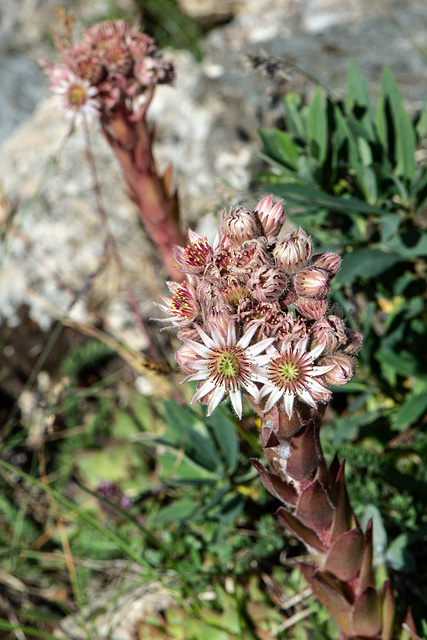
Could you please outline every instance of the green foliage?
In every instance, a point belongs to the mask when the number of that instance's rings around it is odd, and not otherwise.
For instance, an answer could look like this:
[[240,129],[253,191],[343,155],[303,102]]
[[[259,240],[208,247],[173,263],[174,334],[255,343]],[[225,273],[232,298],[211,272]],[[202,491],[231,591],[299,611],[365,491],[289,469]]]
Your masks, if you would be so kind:
[[381,90],[376,105],[355,63],[351,62],[348,69],[347,95],[339,98],[329,95],[323,96],[320,87],[307,106],[298,95],[290,93],[284,99],[285,130],[271,129],[260,131],[264,158],[274,169],[259,176],[266,190],[284,198],[291,220],[311,233],[318,251],[333,250],[342,254],[342,267],[334,281],[334,299],[351,315],[350,320],[354,328],[364,333],[365,343],[361,352],[358,380],[366,383],[361,396],[369,408],[360,414],[363,402],[357,404],[358,414],[350,416],[345,425],[336,424],[344,439],[354,435],[365,418],[368,425],[380,412],[390,431],[403,431],[421,420],[427,409],[426,399],[427,369],[425,359],[420,358],[419,347],[425,340],[427,317],[427,293],[426,274],[427,236],[425,218],[427,199],[427,169],[417,151],[425,143],[427,128],[427,106],[412,118],[405,109],[400,91],[389,69],[384,69],[381,80]]
[[176,0],[136,0],[137,6],[141,9],[142,15],[142,26],[145,32],[154,37],[157,45],[160,48],[170,47],[180,49],[188,49],[199,61],[202,56],[199,44],[201,33],[200,29],[195,21],[181,10]]

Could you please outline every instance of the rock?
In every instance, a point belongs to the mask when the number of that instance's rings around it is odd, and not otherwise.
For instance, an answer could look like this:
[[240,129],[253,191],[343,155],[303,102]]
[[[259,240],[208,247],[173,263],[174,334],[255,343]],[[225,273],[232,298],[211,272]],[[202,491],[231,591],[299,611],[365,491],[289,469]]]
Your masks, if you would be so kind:
[[[78,130],[68,138],[69,126],[62,113],[56,110],[53,99],[49,99],[40,105],[32,118],[20,127],[1,147],[0,172],[6,199],[19,202],[19,210],[5,246],[0,282],[0,317],[12,326],[19,322],[18,310],[23,303],[29,305],[29,317],[47,330],[52,319],[69,315],[75,320],[87,322],[99,319],[138,349],[146,345],[139,332],[125,292],[125,280],[131,284],[142,314],[150,317],[154,312],[153,299],[157,299],[168,275],[161,268],[153,270],[159,275],[156,286],[151,263],[157,264],[155,253],[148,243],[140,226],[137,212],[128,198],[113,154],[96,126],[92,127],[91,138],[104,205],[123,263],[125,279],[112,259],[105,260],[105,236],[94,196],[91,173],[86,160],[84,133]],[[218,77],[213,77],[186,52],[177,52],[174,56],[177,69],[176,87],[160,86],[150,109],[150,117],[156,121],[157,140],[155,149],[161,169],[172,163],[181,197],[184,229],[193,225],[209,208],[217,208],[220,194],[245,190],[250,183],[252,154],[235,135],[236,114],[229,118],[229,105],[217,98]]]
[[[308,0],[302,3],[295,0],[265,0],[262,4],[256,0],[248,0],[246,11],[238,15],[231,23],[213,31],[206,38],[205,47],[211,61],[223,67],[226,71],[222,86],[237,82],[237,74],[245,53],[259,53],[261,49],[283,61],[290,74],[288,89],[304,92],[314,92],[315,84],[294,70],[299,68],[316,79],[336,87],[344,86],[349,58],[355,59],[372,90],[377,93],[381,71],[384,66],[390,67],[402,89],[406,102],[417,109],[425,98],[427,71],[425,63],[425,26],[427,22],[427,4],[422,0],[411,0],[403,5],[396,0],[387,4],[373,3],[369,0],[350,0],[345,3],[334,0]],[[249,79],[251,86],[258,81],[260,73]]]
[[244,4],[243,0],[222,0],[220,3],[215,0],[178,0],[178,4],[181,10],[191,17],[207,30],[217,24],[221,24],[228,21],[241,9]]
[[1,108],[0,113],[0,142],[9,137],[17,126],[31,115],[38,104],[47,94],[47,80],[39,65],[35,62],[22,55],[13,55],[0,61]]

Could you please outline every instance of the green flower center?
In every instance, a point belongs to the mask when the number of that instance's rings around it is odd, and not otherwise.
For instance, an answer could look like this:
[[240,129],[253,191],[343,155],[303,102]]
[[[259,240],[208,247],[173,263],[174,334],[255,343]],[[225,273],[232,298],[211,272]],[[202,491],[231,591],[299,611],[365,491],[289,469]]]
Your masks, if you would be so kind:
[[293,382],[297,380],[301,375],[301,369],[299,365],[294,362],[290,361],[283,360],[277,368],[277,374],[283,382]]
[[76,84],[70,87],[68,97],[69,97],[69,101],[72,106],[79,107],[83,106],[87,101],[88,96],[86,88],[81,85]]
[[234,353],[230,352],[225,352],[220,354],[216,360],[216,369],[218,374],[223,377],[230,378],[235,378],[239,376],[240,370],[240,365],[238,357]]

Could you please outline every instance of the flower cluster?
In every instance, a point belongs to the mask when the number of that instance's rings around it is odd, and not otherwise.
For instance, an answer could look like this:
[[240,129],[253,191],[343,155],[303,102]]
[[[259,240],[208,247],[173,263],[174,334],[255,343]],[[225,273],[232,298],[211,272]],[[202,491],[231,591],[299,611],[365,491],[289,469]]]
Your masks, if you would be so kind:
[[205,239],[190,230],[187,248],[175,247],[176,267],[187,276],[182,283],[168,282],[172,298],[164,298],[160,308],[171,316],[170,321],[184,344],[177,351],[176,358],[188,381],[199,381],[193,400],[208,404],[209,415],[228,394],[238,417],[242,414],[242,392],[246,393],[261,412],[268,413],[275,405],[291,419],[303,406],[316,407],[318,403],[327,403],[332,395],[328,385],[343,385],[353,377],[355,365],[352,358],[361,346],[362,336],[346,327],[338,309],[329,308],[328,295],[331,280],[339,270],[340,256],[330,252],[314,255],[312,241],[302,229],[292,230],[279,237],[286,215],[281,202],[274,205],[272,195],[262,199],[252,211],[239,206],[223,214],[217,237],[211,247]]
[[98,115],[108,116],[118,110],[127,110],[135,120],[141,118],[155,84],[172,84],[174,76],[173,64],[159,56],[153,40],[148,35],[136,31],[122,20],[101,22],[84,30],[82,42],[67,47],[67,43],[59,41],[62,54],[60,62],[49,67],[52,92],[60,96],[62,106],[77,125],[87,118],[89,121]]

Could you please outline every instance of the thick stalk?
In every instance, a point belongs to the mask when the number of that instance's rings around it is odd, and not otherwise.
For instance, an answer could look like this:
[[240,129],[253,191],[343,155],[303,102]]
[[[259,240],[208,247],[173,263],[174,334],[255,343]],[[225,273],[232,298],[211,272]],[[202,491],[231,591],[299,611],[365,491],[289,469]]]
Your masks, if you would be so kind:
[[106,119],[101,121],[103,133],[114,152],[119,163],[128,188],[130,197],[137,207],[143,225],[159,252],[161,258],[166,267],[171,278],[177,281],[183,280],[183,274],[176,269],[173,256],[173,245],[186,245],[186,238],[179,228],[179,214],[177,194],[173,187],[171,171],[169,167],[163,175],[159,174],[152,151],[154,131],[147,122],[145,115],[140,119],[132,121],[127,112],[121,111]]
[[[393,640],[395,602],[389,581],[377,588],[372,561],[372,522],[363,533],[351,508],[346,488],[344,474],[344,463],[339,464],[337,458],[327,467],[320,444],[319,432],[323,411],[309,409],[301,413],[295,409],[291,419],[275,407],[269,413],[261,416],[261,440],[267,458],[270,464],[270,471],[266,470],[260,462],[252,461],[266,489],[283,503],[276,514],[284,526],[305,544],[313,563],[300,563],[300,567],[315,596],[332,614],[340,627],[342,640],[360,640],[364,638],[374,640]],[[408,613],[398,638],[416,638],[415,629],[412,619]]]

